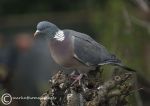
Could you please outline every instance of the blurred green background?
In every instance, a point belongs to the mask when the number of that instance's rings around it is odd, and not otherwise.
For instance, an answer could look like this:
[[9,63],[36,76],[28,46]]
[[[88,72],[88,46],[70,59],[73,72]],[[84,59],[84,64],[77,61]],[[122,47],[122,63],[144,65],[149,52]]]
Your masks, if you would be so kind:
[[[139,88],[141,87],[145,89],[141,94],[142,99],[146,101],[143,102],[145,106],[150,105],[147,99],[150,97],[150,1],[148,0],[81,0],[42,0],[44,1],[38,0],[0,0],[0,34],[5,40],[0,45],[2,49],[5,45],[9,45],[16,33],[26,32],[32,35],[36,29],[36,24],[40,21],[47,20],[57,25],[61,29],[72,29],[81,32],[85,33],[91,36],[106,47],[108,50],[117,55],[117,57],[121,58],[123,62],[134,69],[138,70],[138,77],[139,85],[138,83]],[[2,75],[8,74],[1,71]],[[0,69],[3,70],[3,68]]]

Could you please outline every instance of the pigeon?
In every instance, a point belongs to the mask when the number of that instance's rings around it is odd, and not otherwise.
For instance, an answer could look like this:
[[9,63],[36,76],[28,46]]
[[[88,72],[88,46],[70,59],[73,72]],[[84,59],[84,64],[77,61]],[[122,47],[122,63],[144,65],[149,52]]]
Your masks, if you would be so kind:
[[129,71],[135,71],[135,70],[130,68],[122,63],[116,56],[108,52],[106,48],[101,44],[97,42],[91,37],[89,35],[72,30],[68,29],[61,30],[54,24],[50,22],[46,21],[42,21],[37,24],[37,29],[35,33],[34,32],[34,37],[38,36],[40,37],[47,38],[49,42],[49,47],[51,55],[55,62],[60,65],[67,68],[72,69],[76,69],[81,74],[80,79],[82,75],[83,74],[96,69],[98,67],[108,64],[118,66]]

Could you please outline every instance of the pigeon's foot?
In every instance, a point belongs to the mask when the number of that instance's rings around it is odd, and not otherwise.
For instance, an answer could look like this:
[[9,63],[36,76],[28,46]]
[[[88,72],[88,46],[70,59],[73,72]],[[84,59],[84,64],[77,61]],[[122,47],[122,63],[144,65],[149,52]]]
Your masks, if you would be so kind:
[[72,86],[76,83],[78,82],[80,86],[81,84],[81,80],[83,76],[83,74],[79,74],[81,75],[78,75],[74,76],[76,75],[72,76],[72,79],[74,79],[73,83],[70,85]]

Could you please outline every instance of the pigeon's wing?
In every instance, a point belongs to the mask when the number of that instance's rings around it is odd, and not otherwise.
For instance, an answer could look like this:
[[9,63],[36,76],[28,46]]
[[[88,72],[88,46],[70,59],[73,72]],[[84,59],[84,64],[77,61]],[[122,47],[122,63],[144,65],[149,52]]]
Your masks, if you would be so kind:
[[71,29],[70,34],[73,38],[74,42],[74,57],[83,63],[87,65],[97,65],[106,64],[104,63],[109,61],[107,60],[112,60],[114,56],[113,56],[106,50],[104,46],[98,43],[89,36],[85,34],[79,32],[73,31]]

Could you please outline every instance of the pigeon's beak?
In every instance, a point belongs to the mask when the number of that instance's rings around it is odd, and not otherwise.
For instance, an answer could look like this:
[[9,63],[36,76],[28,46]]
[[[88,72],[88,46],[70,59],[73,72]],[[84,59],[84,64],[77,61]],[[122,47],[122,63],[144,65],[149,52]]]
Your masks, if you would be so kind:
[[34,32],[34,37],[40,33],[39,29],[38,31],[37,29],[35,33]]

